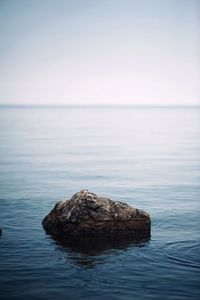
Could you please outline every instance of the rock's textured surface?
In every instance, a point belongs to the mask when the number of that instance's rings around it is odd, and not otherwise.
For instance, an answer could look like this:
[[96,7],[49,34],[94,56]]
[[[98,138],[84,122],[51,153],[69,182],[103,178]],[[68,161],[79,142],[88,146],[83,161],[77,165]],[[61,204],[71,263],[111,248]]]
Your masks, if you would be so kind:
[[150,236],[150,231],[151,223],[149,214],[141,210],[132,207],[122,202],[116,202],[104,197],[100,197],[95,194],[90,192],[87,190],[83,190],[73,195],[72,199],[58,202],[49,214],[44,219],[42,223],[43,226],[46,231],[54,235],[63,235],[67,236],[72,235],[76,235],[92,233],[106,233],[115,232],[132,231],[135,235],[139,234]]

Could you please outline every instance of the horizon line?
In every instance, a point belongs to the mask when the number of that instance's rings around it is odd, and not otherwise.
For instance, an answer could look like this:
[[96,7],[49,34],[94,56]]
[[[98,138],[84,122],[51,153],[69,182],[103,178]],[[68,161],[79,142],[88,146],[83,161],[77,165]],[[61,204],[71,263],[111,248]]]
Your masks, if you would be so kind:
[[10,103],[8,104],[2,103],[1,105],[0,103],[0,108],[18,108],[16,107],[23,108],[32,108],[40,108],[44,107],[53,108],[115,108],[113,107],[120,108],[200,108],[200,104],[21,104],[23,103],[15,104]]

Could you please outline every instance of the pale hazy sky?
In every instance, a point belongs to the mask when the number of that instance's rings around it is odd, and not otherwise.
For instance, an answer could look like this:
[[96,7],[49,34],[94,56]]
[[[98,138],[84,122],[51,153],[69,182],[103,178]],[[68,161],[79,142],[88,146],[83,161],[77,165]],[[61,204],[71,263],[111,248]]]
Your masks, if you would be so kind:
[[200,41],[199,37],[200,19],[199,11],[200,7],[200,0],[37,0],[0,0],[0,104],[135,104],[200,104]]

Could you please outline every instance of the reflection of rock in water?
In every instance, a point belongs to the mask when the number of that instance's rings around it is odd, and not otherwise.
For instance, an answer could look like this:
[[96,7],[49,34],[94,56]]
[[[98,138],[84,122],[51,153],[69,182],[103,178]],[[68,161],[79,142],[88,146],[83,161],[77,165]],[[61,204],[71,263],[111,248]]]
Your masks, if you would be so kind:
[[103,263],[106,259],[105,254],[108,254],[114,250],[125,250],[131,247],[142,247],[146,245],[150,239],[149,236],[145,236],[141,237],[141,236],[136,237],[130,232],[118,232],[120,233],[112,232],[114,233],[104,234],[88,235],[67,237],[65,238],[57,236],[53,236],[57,243],[70,254],[70,259],[72,259],[76,264],[81,265],[87,267],[91,267],[99,263]]

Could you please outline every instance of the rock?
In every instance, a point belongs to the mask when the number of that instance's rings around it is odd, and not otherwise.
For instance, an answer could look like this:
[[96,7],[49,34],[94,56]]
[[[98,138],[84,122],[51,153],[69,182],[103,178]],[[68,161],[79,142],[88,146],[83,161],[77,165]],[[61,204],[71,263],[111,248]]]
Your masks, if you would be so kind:
[[42,222],[44,229],[50,234],[58,236],[76,236],[78,235],[103,233],[104,234],[120,232],[132,232],[135,236],[140,235],[150,237],[151,222],[149,214],[141,210],[132,207],[126,204],[127,203],[113,201],[107,198],[98,196],[97,195],[86,190],[83,190],[73,195],[71,199],[58,202]]

